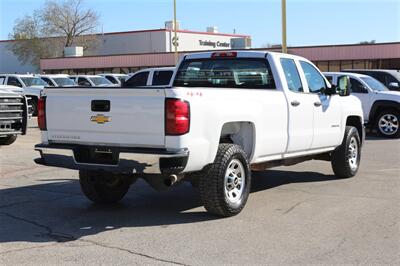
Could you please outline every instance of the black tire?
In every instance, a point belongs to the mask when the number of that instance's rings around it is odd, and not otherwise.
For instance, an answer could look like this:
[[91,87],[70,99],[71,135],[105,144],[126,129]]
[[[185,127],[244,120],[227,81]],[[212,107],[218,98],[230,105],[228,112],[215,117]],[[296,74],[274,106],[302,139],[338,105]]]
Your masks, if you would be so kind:
[[131,183],[129,179],[125,176],[115,175],[111,173],[96,171],[91,171],[79,170],[79,178],[82,191],[87,198],[96,203],[102,203],[106,204],[111,203],[115,203],[121,200],[125,195],[128,191]]
[[37,116],[38,114],[38,102],[37,98],[32,97],[32,98],[29,103],[30,106],[31,104],[32,112],[32,116]]
[[[398,110],[392,109],[385,109],[378,114],[375,119],[374,128],[380,136],[387,138],[399,138],[400,136],[400,113]],[[395,122],[397,126],[397,130],[393,132],[385,132],[385,130],[384,129],[380,127],[380,123],[381,119],[385,116],[388,116],[393,118],[396,120],[391,122]]]
[[[341,145],[333,152],[331,162],[332,168],[336,177],[341,178],[347,178],[355,176],[357,173],[360,165],[361,151],[361,144],[360,137],[358,131],[355,127],[350,126],[346,126],[344,137]],[[350,146],[354,140],[357,146],[357,150],[353,152]],[[355,158],[351,155],[356,155],[357,157]],[[355,161],[356,165],[353,163]]]
[[[227,217],[237,215],[244,207],[247,201],[250,192],[251,180],[251,173],[246,154],[239,145],[231,144],[220,144],[218,150],[214,163],[208,166],[204,169],[203,174],[199,179],[199,189],[202,202],[206,210],[210,213],[220,216]],[[237,198],[237,202],[232,202],[225,191],[226,186],[225,179],[225,174],[228,167],[237,162],[240,162],[245,177],[239,179],[245,182],[238,186],[243,190],[242,191]],[[229,184],[236,185],[238,182],[235,181]],[[235,179],[236,181],[239,174]]]
[[17,138],[17,135],[11,135],[4,137],[0,137],[0,145],[9,145],[15,142]]

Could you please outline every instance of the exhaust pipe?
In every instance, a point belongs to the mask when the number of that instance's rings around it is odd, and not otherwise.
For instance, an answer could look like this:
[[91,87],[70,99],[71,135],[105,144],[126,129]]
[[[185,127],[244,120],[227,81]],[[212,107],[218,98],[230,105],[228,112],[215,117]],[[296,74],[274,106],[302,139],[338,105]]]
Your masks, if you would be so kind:
[[178,181],[178,179],[177,175],[173,174],[174,175],[171,175],[167,178],[164,180],[164,184],[169,187],[171,186]]
[[164,180],[164,184],[169,187],[173,185],[181,179],[182,179],[183,176],[179,176],[178,178],[178,175],[173,174],[171,175],[167,178]]

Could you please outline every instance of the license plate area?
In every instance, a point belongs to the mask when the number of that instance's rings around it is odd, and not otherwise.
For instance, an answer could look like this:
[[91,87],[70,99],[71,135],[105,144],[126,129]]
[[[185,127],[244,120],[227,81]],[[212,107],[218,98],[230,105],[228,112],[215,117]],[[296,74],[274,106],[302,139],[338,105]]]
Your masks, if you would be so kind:
[[74,149],[74,156],[77,163],[95,164],[114,165],[118,165],[119,159],[119,151],[115,149],[111,148],[99,147],[79,147]]

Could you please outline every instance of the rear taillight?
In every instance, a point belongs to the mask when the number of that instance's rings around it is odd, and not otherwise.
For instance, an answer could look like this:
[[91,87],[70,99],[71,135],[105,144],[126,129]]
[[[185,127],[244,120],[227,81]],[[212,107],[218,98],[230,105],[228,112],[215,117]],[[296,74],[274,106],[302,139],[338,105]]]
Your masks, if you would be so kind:
[[190,124],[190,107],[188,102],[182,100],[176,99],[166,99],[165,106],[165,135],[181,135],[185,134],[189,132]]
[[46,119],[46,97],[42,97],[38,99],[38,114],[37,119],[38,117],[38,123],[39,129],[43,131],[46,130],[47,130]]

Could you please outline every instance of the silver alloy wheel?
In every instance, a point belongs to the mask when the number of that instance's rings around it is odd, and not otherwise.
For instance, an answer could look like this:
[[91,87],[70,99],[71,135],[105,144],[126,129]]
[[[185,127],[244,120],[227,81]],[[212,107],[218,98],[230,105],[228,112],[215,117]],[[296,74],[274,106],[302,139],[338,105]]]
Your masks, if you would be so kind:
[[356,139],[354,136],[350,139],[350,143],[348,149],[348,157],[349,165],[350,167],[353,171],[357,169],[358,165],[358,144]]
[[234,159],[230,161],[225,173],[224,185],[225,193],[226,197],[229,202],[234,203],[238,202],[241,198],[244,190],[246,179],[246,174],[242,163],[238,159]]
[[391,135],[396,134],[399,129],[399,122],[397,118],[394,114],[393,114],[388,113],[381,116],[378,123],[378,127],[381,133],[385,135]]

